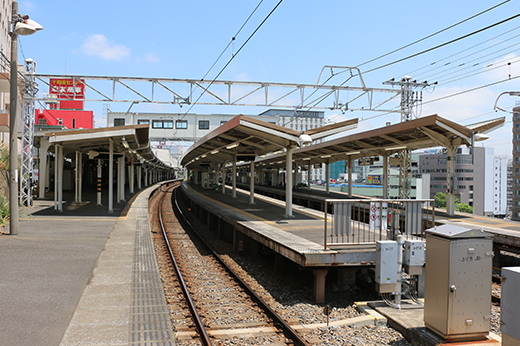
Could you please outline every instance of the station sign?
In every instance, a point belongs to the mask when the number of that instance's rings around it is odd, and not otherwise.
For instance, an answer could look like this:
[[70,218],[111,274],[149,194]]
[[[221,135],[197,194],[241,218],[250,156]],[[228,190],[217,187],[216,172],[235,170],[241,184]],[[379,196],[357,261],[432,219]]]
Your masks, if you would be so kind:
[[363,158],[358,160],[358,165],[361,166],[366,166],[373,165],[374,161],[374,159],[372,158]]

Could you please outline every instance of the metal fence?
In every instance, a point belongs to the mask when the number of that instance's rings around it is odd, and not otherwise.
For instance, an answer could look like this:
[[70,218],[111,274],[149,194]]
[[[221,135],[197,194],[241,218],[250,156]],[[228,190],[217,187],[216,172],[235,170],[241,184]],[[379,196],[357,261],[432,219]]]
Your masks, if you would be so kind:
[[419,239],[424,238],[424,230],[434,226],[435,207],[433,199],[418,200],[408,199],[404,200],[400,199],[327,199],[325,202],[324,247],[326,251],[329,247],[359,244],[372,244],[379,240],[391,240],[401,233],[406,239]]

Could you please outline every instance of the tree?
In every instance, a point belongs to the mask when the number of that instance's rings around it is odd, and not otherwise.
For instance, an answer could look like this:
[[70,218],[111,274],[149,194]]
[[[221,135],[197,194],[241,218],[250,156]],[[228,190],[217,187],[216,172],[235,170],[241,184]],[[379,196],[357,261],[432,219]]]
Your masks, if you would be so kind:
[[447,197],[445,193],[439,192],[434,197],[436,207],[445,209],[447,205]]
[[469,213],[473,213],[473,207],[466,204],[460,203],[461,204],[456,204],[456,206],[455,206],[457,211]]

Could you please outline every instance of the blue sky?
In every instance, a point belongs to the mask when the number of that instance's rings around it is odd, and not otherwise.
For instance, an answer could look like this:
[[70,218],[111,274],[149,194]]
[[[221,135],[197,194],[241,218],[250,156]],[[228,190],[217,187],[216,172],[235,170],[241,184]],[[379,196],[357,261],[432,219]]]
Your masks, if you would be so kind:
[[[37,62],[37,74],[55,74],[181,78],[201,79],[259,2],[231,0],[211,1],[97,1],[74,2],[61,0],[23,1],[19,1],[19,12],[28,15],[43,26],[44,30],[28,37],[20,37],[19,59],[32,58]],[[260,82],[316,83],[323,65],[349,66],[353,67],[429,35],[496,5],[502,1],[432,1],[428,2],[406,1],[332,1],[284,0],[260,29],[236,56],[219,78],[223,80],[240,80]],[[484,145],[495,147],[495,154],[511,155],[511,113],[492,112],[496,98],[502,91],[520,91],[520,61],[520,17],[470,37],[422,55],[367,73],[363,72],[436,46],[503,20],[519,13],[518,1],[512,0],[486,13],[433,37],[383,58],[360,67],[367,87],[381,88],[383,81],[408,75],[419,81],[439,82],[439,86],[423,91],[424,106],[417,113],[423,115],[436,114],[464,125],[503,116],[507,117],[506,125],[491,135]],[[264,0],[223,58],[208,75],[207,79],[212,79],[274,7],[279,0]],[[399,122],[399,115],[382,115],[376,112],[349,112],[327,111],[325,115],[335,121],[358,117],[361,121],[357,131],[379,127],[388,121]],[[201,113],[258,114],[266,109],[261,107],[249,108],[214,106],[194,106],[192,112]],[[180,112],[179,106],[141,104],[133,106],[132,111]],[[96,126],[104,125],[101,103],[87,103],[85,108],[95,111]],[[510,110],[519,97],[501,96],[499,106]],[[111,111],[126,111],[130,104],[110,104]],[[342,75],[330,80],[331,84],[339,84],[345,80]],[[512,80],[485,88],[479,87],[509,78]],[[437,101],[432,101],[458,93],[462,94]],[[397,101],[390,106],[398,107]],[[478,90],[463,93],[474,88]]]

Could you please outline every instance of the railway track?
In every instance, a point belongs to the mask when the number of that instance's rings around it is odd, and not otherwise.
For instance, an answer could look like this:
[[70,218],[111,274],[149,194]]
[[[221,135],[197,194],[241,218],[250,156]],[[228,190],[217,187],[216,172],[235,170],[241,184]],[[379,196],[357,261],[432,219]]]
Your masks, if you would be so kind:
[[161,233],[165,243],[158,251],[160,265],[175,270],[176,274],[163,276],[167,299],[171,306],[170,311],[179,339],[190,340],[203,345],[225,345],[231,344],[250,345],[264,344],[277,345],[310,345],[265,303],[258,294],[235,274],[205,242],[194,231],[183,217],[182,212],[175,204],[174,191],[178,183],[160,188],[150,200],[152,230],[157,238]]

